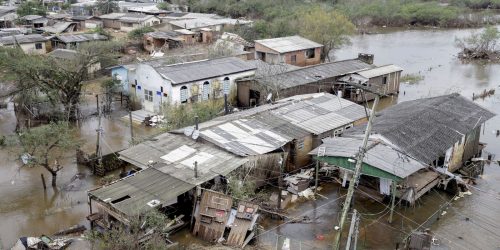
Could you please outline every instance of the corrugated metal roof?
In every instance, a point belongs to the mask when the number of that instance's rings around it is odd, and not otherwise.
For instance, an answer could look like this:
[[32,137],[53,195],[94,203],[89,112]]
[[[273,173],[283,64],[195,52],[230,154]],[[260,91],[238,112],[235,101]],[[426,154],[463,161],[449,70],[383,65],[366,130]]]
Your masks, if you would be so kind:
[[[403,102],[388,108],[381,112],[381,114],[374,119],[372,130],[372,134],[380,134],[402,150],[420,161],[427,163],[431,163],[440,157],[445,155],[446,150],[450,148],[466,134],[467,134],[495,115],[472,101],[456,93],[454,94]],[[347,134],[363,134],[366,126],[360,126],[349,130]]]
[[111,14],[107,14],[99,16],[100,19],[118,19],[126,15],[128,13],[109,13]]
[[[156,200],[162,205],[169,205],[176,202],[177,197],[195,187],[195,185],[185,182],[162,172],[154,168],[149,168],[138,172],[131,176],[122,179],[111,184],[89,192],[89,195],[93,196],[106,203],[128,216],[136,215],[153,208],[146,203]],[[130,197],[119,202],[113,203],[115,200],[128,196]]]
[[[410,175],[425,167],[425,165],[391,147],[380,140],[370,139],[368,145],[376,144],[366,152],[363,162],[374,167],[401,178],[405,178]],[[335,138],[327,138],[323,140],[323,144],[319,147],[325,147],[325,156],[350,158],[354,159],[356,154],[357,154],[362,143],[362,138],[337,137]],[[309,153],[312,155],[317,155],[318,151],[318,147]]]
[[256,69],[255,65],[241,59],[233,57],[226,57],[217,59],[198,61],[178,64],[165,66],[160,66],[155,68],[162,76],[172,81],[173,84],[185,83],[207,79],[242,72],[251,71]]
[[235,154],[243,156],[264,154],[278,149],[294,139],[302,139],[309,134],[319,134],[339,128],[342,128],[366,116],[362,106],[326,93],[312,95],[296,96],[272,105],[262,105],[259,110],[252,109],[221,117],[200,125],[201,135],[204,139],[213,143]]
[[[164,173],[191,184],[198,185],[214,178],[219,175],[225,175],[239,167],[245,163],[247,159],[236,156],[209,144],[197,142],[183,135],[177,135],[165,133],[154,138],[154,141],[147,141],[120,152],[120,158],[134,165],[144,168],[151,166],[159,170]],[[198,178],[194,178],[194,161],[198,161]]]
[[[49,26],[38,28],[39,30],[43,30],[43,31],[55,34],[62,33],[66,31],[72,24],[75,28],[76,24],[77,23],[71,22],[59,22],[55,23],[51,26]],[[69,31],[73,31],[74,27],[72,30],[67,30]]]
[[96,41],[99,40],[105,40],[109,39],[105,36],[97,33],[93,33],[89,34],[71,34],[57,35],[56,38],[65,43],[78,42]]
[[261,84],[273,84],[278,86],[282,89],[285,89],[317,82],[322,80],[334,78],[343,75],[361,70],[374,68],[374,66],[357,59],[353,59],[349,60],[339,61],[310,66],[278,74],[272,76],[260,77],[254,78]]
[[258,40],[255,40],[255,43],[258,43],[279,53],[284,53],[294,51],[304,50],[314,48],[323,47],[323,45],[307,39],[297,35],[293,36],[275,38]]
[[179,27],[186,29],[197,29],[202,28],[219,25],[224,25],[249,24],[253,21],[228,18],[224,18],[216,16],[209,16],[191,17],[189,14],[182,17],[182,20],[176,20],[168,21],[170,24]]
[[139,23],[156,17],[153,15],[147,15],[140,13],[128,13],[125,15],[120,17],[119,20],[120,22],[133,23]]
[[72,60],[76,58],[78,53],[78,52],[74,50],[64,49],[57,49],[47,54],[50,56],[60,59]]
[[48,40],[47,38],[42,36],[39,34],[32,34],[30,35],[18,35],[1,37],[0,40],[0,44],[5,45],[11,45],[16,43],[22,44],[27,43],[44,42]]
[[392,64],[391,65],[387,65],[378,67],[372,69],[364,70],[356,72],[356,74],[366,78],[371,78],[388,74],[401,71],[404,70],[400,67]]
[[[271,111],[272,113],[313,134],[319,134],[339,128],[341,128],[367,116],[364,107],[358,104],[331,94],[321,93],[312,95],[307,94],[302,97],[300,95],[295,97],[287,98],[287,102],[292,102],[292,105],[288,105]],[[292,100],[300,100],[298,102]]]

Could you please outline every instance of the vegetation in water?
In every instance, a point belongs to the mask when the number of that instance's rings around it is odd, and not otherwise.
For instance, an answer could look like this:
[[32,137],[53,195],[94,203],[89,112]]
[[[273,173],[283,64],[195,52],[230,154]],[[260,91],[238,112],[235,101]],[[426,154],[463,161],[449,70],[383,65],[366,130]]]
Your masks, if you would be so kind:
[[469,36],[462,38],[455,38],[456,46],[460,48],[461,50],[458,55],[459,59],[470,60],[500,60],[500,52],[497,45],[500,38],[500,32],[496,27],[492,26],[488,26],[480,32],[472,32]]
[[400,78],[400,82],[404,83],[406,82],[410,84],[413,84],[418,83],[424,79],[424,76],[423,76],[419,74],[405,74]]
[[67,122],[59,122],[57,123],[52,123],[35,128],[25,129],[19,133],[18,138],[19,143],[23,150],[23,152],[30,155],[24,155],[27,161],[27,164],[33,166],[39,166],[44,168],[52,175],[52,186],[56,187],[57,174],[65,166],[59,165],[59,161],[69,150],[76,149],[78,142],[73,135],[73,130]]

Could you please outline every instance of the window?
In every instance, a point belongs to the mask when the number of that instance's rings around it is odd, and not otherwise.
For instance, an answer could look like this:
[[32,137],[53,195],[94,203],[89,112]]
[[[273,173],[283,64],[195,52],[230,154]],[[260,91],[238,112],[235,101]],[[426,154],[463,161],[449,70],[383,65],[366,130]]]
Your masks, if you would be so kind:
[[292,55],[291,57],[291,61],[292,65],[294,62],[295,64],[297,60],[297,56],[296,55]]
[[384,76],[382,79],[382,84],[387,84],[388,78],[387,80],[387,76]]
[[43,48],[43,47],[42,43],[35,43],[35,49],[39,50]]
[[229,94],[230,88],[230,79],[227,77],[225,77],[223,81],[223,93],[225,94]]
[[153,92],[150,90],[145,89],[144,92],[144,98],[147,102],[148,101],[152,102],[153,100]]
[[188,99],[188,91],[186,86],[182,86],[180,89],[180,99],[181,103],[186,103]]
[[335,136],[333,137],[337,137],[341,134],[342,134],[343,129],[341,128],[336,130],[335,130],[333,135]]
[[297,146],[297,150],[302,150],[304,147],[304,141],[303,140],[298,142],[296,148]]
[[210,87],[210,83],[207,81],[203,83],[202,96],[202,100],[207,100],[209,99]]
[[314,49],[310,49],[306,50],[306,58],[309,59],[314,58],[315,56],[315,49],[313,48]]

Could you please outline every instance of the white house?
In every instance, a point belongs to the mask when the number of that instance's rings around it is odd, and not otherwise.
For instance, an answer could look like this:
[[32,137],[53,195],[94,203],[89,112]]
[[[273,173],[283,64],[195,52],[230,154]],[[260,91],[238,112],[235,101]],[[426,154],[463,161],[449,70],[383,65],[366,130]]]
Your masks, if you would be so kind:
[[221,98],[226,94],[230,94],[232,88],[236,88],[235,80],[254,75],[256,68],[255,64],[238,58],[230,57],[215,59],[198,61],[164,66],[161,60],[150,61],[137,64],[134,70],[133,79],[128,77],[129,86],[128,88],[131,96],[136,96],[141,102],[144,110],[152,112],[158,112],[162,103],[169,102],[175,104],[202,101],[212,98]]

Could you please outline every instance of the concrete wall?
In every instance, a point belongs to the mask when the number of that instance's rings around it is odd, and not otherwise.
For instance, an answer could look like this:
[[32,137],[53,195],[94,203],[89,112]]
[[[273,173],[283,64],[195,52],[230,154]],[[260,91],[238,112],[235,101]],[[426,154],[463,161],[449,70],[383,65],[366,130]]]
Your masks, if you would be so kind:
[[[28,43],[20,44],[20,46],[24,52],[28,53],[39,54],[46,54],[47,52],[46,42],[39,42],[35,43]],[[36,44],[41,44],[41,49],[36,49]]]
[[[168,102],[172,92],[172,87],[169,81],[165,80],[154,68],[148,65],[143,64],[139,64],[136,69],[134,81],[130,82],[129,80],[129,85],[135,84],[135,81],[137,81],[137,85],[135,87],[135,95],[142,105],[143,109],[152,112],[158,112],[160,109],[161,103]],[[145,101],[145,90],[152,90],[153,102]],[[130,85],[130,92],[134,92],[133,91]],[[162,86],[163,88],[163,92],[161,92]]]
[[105,28],[120,29],[121,25],[121,22],[119,20],[103,19],[103,27]]
[[126,68],[122,67],[116,67],[118,68],[113,68],[111,71],[111,75],[112,77],[116,77],[119,81],[120,80],[122,88],[125,93],[128,93],[129,89],[129,76],[128,71]]
[[296,169],[304,167],[309,164],[311,163],[311,156],[307,154],[313,150],[313,136],[311,135],[306,136],[306,137],[299,140],[295,140],[295,142],[293,146],[294,154],[292,155],[295,168],[288,169],[288,171],[292,171]]
[[[307,50],[301,50],[284,53],[279,53],[259,43],[255,43],[255,58],[259,58],[258,52],[265,53],[265,57],[263,61],[270,63],[282,63],[282,62],[293,65],[302,67],[307,66],[319,64],[321,61],[321,48],[314,48],[314,58],[307,58],[306,54]],[[295,61],[291,60],[295,55]]]

